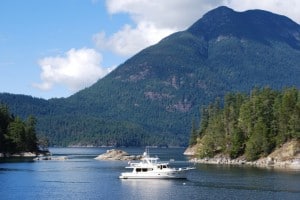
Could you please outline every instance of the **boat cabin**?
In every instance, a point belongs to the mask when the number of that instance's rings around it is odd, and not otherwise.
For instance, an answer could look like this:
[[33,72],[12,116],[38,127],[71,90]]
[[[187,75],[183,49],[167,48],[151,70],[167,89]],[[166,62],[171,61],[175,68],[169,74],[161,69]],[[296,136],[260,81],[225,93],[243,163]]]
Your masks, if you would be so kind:
[[[141,172],[147,172],[155,170],[153,168],[141,167],[137,167],[133,169],[135,170],[134,171],[138,173]],[[156,169],[161,170],[169,168],[170,167],[166,164],[160,164],[162,165],[158,165],[157,164]]]
[[156,166],[160,169],[165,169],[170,167],[166,164],[163,164]]
[[138,172],[136,173],[140,172],[144,172],[153,171],[153,168],[135,168],[135,172]]

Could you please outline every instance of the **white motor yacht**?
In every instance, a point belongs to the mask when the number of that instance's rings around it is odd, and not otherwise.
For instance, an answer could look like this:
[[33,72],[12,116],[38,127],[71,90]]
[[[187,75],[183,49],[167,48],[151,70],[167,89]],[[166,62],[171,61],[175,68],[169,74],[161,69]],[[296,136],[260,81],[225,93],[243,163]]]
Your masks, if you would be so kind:
[[133,170],[130,172],[124,172],[118,177],[121,179],[186,179],[187,177],[187,172],[192,169],[195,169],[190,167],[180,168],[172,168],[170,167],[168,162],[160,162],[158,157],[150,157],[148,152],[144,152],[143,156],[140,162],[130,163],[128,164],[130,165],[125,168],[129,168]]

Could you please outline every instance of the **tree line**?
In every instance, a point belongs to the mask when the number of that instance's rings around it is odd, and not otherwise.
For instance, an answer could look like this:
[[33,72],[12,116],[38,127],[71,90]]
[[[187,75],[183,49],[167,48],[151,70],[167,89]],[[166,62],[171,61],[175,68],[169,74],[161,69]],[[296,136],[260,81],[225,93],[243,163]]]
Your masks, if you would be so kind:
[[29,116],[24,122],[21,118],[10,113],[9,108],[5,105],[0,104],[0,152],[5,153],[9,153],[32,152],[38,152],[39,148],[38,147],[38,140],[36,135],[36,131],[35,127],[36,123],[36,119],[32,116]]
[[281,91],[276,91],[269,88],[254,88],[249,95],[242,93],[231,93],[226,95],[223,104],[219,98],[207,106],[201,108],[201,120],[198,129],[195,120],[193,120],[190,140],[189,144],[198,146],[198,152],[199,157],[212,157],[218,153],[222,153],[228,155],[232,158],[236,158],[244,154],[247,160],[255,160],[263,156],[270,154],[275,148],[280,146],[286,142],[295,139],[300,140],[300,94],[299,89],[294,88],[287,88]]

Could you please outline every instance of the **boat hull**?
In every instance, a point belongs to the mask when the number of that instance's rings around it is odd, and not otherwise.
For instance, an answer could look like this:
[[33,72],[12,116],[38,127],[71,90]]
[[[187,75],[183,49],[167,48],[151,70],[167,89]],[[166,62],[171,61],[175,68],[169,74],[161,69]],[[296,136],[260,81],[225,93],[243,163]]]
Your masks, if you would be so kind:
[[118,177],[121,179],[186,179],[187,177],[187,171],[189,170],[177,170],[179,171],[165,172],[144,172],[146,173],[141,172],[135,173],[137,172],[127,172],[120,174],[122,175]]

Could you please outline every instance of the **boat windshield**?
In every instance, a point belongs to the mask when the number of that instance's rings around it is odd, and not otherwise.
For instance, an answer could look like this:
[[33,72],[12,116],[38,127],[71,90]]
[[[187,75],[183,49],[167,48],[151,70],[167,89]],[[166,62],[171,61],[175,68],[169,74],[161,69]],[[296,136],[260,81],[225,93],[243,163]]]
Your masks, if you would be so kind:
[[148,163],[155,164],[157,163],[159,159],[157,158],[153,158],[150,157],[142,159],[143,164],[144,163]]
[[138,172],[144,172],[153,171],[153,168],[136,168],[135,171]]

